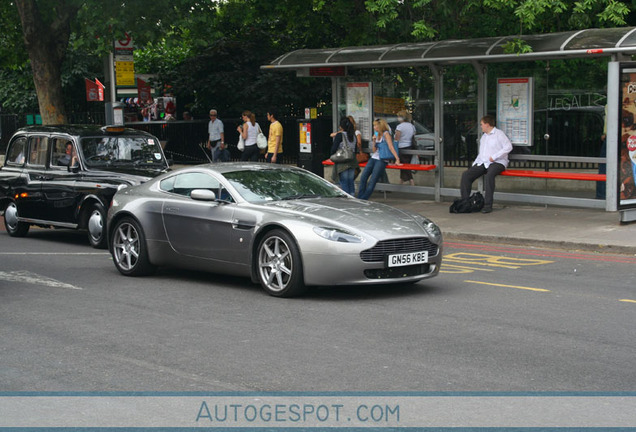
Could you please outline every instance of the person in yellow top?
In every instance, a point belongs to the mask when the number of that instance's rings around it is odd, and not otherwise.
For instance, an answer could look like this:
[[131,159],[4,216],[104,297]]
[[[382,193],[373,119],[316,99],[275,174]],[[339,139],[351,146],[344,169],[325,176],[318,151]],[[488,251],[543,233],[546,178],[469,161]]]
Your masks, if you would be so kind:
[[276,114],[274,109],[269,109],[267,115],[267,119],[271,122],[269,130],[268,143],[268,147],[266,157],[266,162],[271,163],[281,163],[277,156],[283,152],[282,142],[283,140],[283,128],[280,122],[276,118]]

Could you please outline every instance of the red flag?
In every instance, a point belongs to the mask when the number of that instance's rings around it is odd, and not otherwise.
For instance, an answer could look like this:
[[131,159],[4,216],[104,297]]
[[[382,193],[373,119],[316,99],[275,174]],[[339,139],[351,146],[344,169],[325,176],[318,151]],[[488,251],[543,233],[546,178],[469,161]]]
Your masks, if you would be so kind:
[[105,87],[96,77],[95,79],[95,83],[97,84],[98,88],[98,100],[100,101],[104,101],[104,93]]

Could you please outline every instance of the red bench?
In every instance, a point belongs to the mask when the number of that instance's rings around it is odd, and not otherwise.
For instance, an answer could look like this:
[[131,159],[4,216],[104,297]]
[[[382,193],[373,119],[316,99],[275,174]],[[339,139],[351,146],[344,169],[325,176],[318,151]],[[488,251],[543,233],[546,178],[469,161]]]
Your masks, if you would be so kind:
[[586,173],[573,173],[565,172],[543,171],[520,170],[516,169],[507,169],[500,174],[503,176],[537,178],[556,179],[576,180],[593,181],[606,181],[606,174]]
[[[409,170],[416,171],[429,171],[433,170],[438,167],[436,165],[418,164],[403,164],[399,165],[393,164],[388,164],[386,168],[391,169]],[[328,159],[322,162],[323,165],[328,166],[334,165],[334,162]],[[366,162],[358,165],[361,167],[366,167]]]

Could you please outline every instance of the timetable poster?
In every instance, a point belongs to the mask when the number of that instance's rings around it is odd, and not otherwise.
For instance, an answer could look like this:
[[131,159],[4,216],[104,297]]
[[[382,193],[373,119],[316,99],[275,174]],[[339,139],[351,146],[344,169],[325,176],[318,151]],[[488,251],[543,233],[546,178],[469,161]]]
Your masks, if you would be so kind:
[[630,68],[625,68],[621,70],[620,101],[620,120],[619,131],[620,139],[618,153],[618,189],[619,209],[636,208],[636,120],[636,68],[632,67]]
[[372,92],[373,90],[371,82],[351,82],[346,84],[346,113],[354,118],[357,126],[360,131],[363,140],[370,140],[372,135]]
[[497,127],[507,135],[513,145],[524,146],[531,146],[533,134],[533,80],[530,76],[525,78],[499,78],[497,84]]

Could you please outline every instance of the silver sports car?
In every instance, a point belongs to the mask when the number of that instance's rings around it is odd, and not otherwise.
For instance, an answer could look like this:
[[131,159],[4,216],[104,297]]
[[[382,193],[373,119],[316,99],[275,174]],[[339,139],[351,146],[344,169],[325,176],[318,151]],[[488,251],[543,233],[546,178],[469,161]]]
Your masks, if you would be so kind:
[[442,260],[442,236],[438,227],[427,218],[378,203],[355,199],[324,179],[300,168],[270,164],[246,163],[220,163],[194,166],[165,174],[139,186],[125,188],[117,192],[108,213],[108,232],[109,246],[116,267],[123,275],[136,276],[151,273],[156,266],[172,266],[249,277],[273,296],[286,297],[302,294],[308,286],[411,283],[437,275]]

